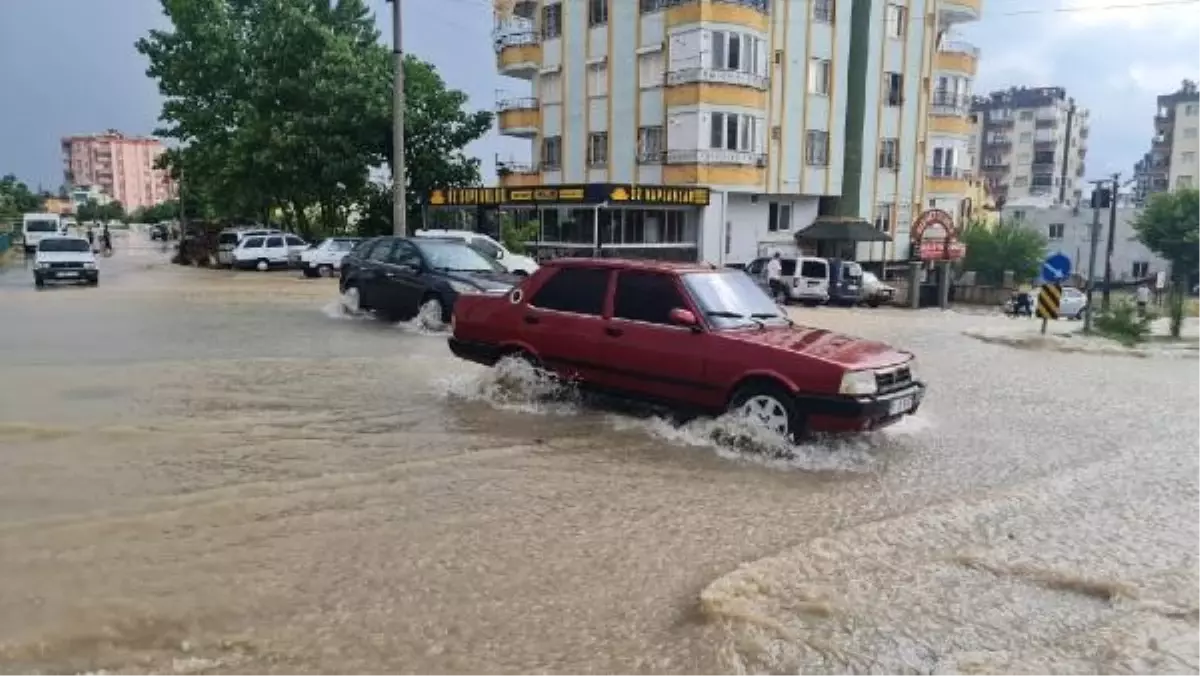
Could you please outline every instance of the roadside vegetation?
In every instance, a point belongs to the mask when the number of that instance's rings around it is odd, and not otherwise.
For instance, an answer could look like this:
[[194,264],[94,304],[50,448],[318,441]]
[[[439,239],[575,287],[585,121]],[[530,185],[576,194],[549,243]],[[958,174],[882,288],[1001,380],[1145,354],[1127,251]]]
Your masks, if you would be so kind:
[[1139,316],[1135,303],[1128,300],[1117,300],[1111,306],[1109,310],[1100,312],[1096,315],[1093,327],[1097,335],[1116,341],[1127,347],[1134,347],[1148,339],[1151,332],[1151,325],[1157,317],[1152,312],[1147,312],[1143,315]]
[[[161,161],[179,183],[184,217],[209,221],[273,223],[311,238],[354,230],[363,235],[391,232],[391,187],[371,181],[371,169],[392,166],[392,70],[390,49],[382,44],[366,0],[160,0],[170,28],[152,31],[135,46],[149,61],[148,75],[157,81],[164,102],[157,134],[178,144]],[[479,161],[463,152],[468,144],[482,137],[492,126],[491,112],[468,110],[466,93],[448,88],[433,66],[410,56],[404,62],[407,101],[405,123],[408,223],[420,223],[421,198],[431,186],[467,187],[481,184]]]
[[1183,321],[1188,309],[1189,282],[1200,272],[1200,191],[1193,189],[1184,189],[1152,195],[1134,225],[1139,240],[1148,248],[1170,263],[1170,281],[1167,303],[1171,337],[1180,339]]
[[1039,274],[1040,265],[1045,256],[1047,241],[1041,234],[1012,221],[1002,221],[993,226],[977,222],[968,224],[961,236],[961,240],[967,247],[961,269],[975,271],[978,283],[995,287],[1003,284],[1005,272],[1010,270],[1018,281],[1034,278]]

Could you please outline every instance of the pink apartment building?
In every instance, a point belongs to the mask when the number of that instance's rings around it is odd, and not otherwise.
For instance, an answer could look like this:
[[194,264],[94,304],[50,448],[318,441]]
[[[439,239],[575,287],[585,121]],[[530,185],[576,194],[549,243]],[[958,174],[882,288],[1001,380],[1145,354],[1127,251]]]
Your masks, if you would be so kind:
[[113,199],[120,201],[126,210],[152,206],[175,197],[175,187],[166,172],[155,168],[154,163],[166,149],[160,140],[152,138],[127,136],[115,130],[109,130],[100,134],[64,137],[61,142],[64,164],[65,182],[70,186],[96,186]]

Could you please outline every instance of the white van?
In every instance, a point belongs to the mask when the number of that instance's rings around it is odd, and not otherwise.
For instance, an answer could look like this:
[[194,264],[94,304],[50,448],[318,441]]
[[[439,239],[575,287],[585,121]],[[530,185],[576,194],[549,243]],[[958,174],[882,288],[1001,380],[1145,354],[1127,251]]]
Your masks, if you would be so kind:
[[240,242],[249,236],[264,236],[270,234],[283,234],[279,229],[261,228],[249,226],[229,228],[221,231],[218,236],[218,245],[217,260],[219,265],[226,266],[233,266],[235,262],[233,252]]
[[507,249],[503,245],[492,238],[484,234],[462,230],[429,230],[416,230],[415,237],[444,238],[459,239],[478,252],[488,258],[493,260],[510,273],[523,276],[532,275],[539,267],[535,260],[529,257],[513,253]]
[[61,218],[58,214],[50,213],[26,213],[23,217],[23,225],[22,229],[25,255],[30,256],[36,252],[39,242],[46,237],[56,237],[63,233],[63,227]]
[[[823,258],[800,256],[781,256],[781,281],[787,289],[787,301],[793,301],[809,304],[823,304],[829,301],[829,262]],[[766,276],[766,267],[771,257],[761,257],[751,262],[746,268],[746,272],[752,276],[764,289],[769,291]]]

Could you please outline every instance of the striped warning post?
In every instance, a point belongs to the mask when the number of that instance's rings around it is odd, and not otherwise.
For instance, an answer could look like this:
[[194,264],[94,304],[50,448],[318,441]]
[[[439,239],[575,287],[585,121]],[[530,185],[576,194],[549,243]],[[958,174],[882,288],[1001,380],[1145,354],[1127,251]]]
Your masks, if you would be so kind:
[[1043,319],[1058,319],[1062,292],[1062,288],[1060,284],[1043,284],[1040,288],[1037,298],[1036,307],[1036,316]]

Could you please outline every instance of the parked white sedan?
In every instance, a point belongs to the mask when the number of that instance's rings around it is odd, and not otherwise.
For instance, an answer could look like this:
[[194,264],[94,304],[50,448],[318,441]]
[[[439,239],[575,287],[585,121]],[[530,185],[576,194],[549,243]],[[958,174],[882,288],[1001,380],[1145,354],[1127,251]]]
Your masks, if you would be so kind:
[[1064,319],[1081,320],[1083,319],[1087,309],[1087,298],[1085,293],[1077,288],[1064,286],[1062,289],[1062,296],[1060,300],[1059,317]]
[[345,237],[325,238],[322,242],[299,253],[296,261],[306,277],[331,276],[340,271],[342,260],[361,240],[361,238]]

